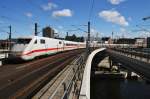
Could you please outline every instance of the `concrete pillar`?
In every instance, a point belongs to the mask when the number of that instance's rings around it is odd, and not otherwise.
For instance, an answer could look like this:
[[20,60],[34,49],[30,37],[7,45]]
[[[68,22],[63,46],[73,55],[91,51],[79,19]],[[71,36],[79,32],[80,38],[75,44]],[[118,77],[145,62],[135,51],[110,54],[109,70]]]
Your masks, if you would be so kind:
[[120,65],[116,66],[118,67],[117,72],[120,73]]
[[0,59],[0,66],[2,66],[2,61]]
[[132,73],[133,72],[129,71],[127,73],[127,79],[131,79],[131,75]]
[[109,60],[110,72],[112,69],[112,65],[113,67],[112,62],[112,61],[110,57],[109,56]]

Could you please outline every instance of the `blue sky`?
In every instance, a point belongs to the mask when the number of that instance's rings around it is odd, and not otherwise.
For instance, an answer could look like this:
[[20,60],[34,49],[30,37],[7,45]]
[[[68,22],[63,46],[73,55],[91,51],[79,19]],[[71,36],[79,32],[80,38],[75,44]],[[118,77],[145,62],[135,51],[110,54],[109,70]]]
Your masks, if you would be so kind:
[[[13,25],[12,26],[13,37],[24,36],[33,35],[34,29],[34,23],[37,22],[39,26],[37,30],[41,31],[43,27],[50,25],[52,27],[59,33],[60,37],[64,37],[65,35],[68,30],[70,35],[74,34],[74,33],[79,36],[83,36],[87,35],[83,31],[87,31],[87,27],[85,26],[81,26],[79,25],[84,25],[88,23],[89,17],[90,9],[92,5],[92,0],[1,0],[0,7],[0,39],[3,39],[8,37],[7,32],[9,31],[8,28],[9,25]],[[146,26],[143,27],[142,25],[150,25],[150,20],[144,21],[141,19],[144,17],[150,16],[150,0],[94,0],[94,4],[90,19],[91,21],[91,36],[95,36],[98,32],[100,37],[103,36],[111,36],[112,30],[114,33],[114,37],[123,37],[121,36],[130,37],[140,37],[145,36],[149,33],[145,31],[137,31],[142,29],[139,28],[149,29],[150,27]],[[72,30],[77,30],[75,29],[80,28],[84,30],[82,31],[71,31]],[[140,27],[136,27],[137,24]],[[71,25],[76,25],[74,26]]]

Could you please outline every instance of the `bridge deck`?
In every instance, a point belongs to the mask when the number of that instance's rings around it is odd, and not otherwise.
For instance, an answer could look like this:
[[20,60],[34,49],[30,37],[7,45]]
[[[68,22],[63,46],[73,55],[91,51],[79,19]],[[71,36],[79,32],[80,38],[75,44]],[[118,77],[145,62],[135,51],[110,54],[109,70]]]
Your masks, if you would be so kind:
[[113,61],[121,63],[121,65],[130,70],[133,71],[141,76],[145,77],[147,80],[150,80],[150,71],[149,73],[150,69],[150,63],[144,62],[140,60],[138,60],[134,58],[129,57],[121,54],[117,52],[112,50],[108,50],[107,52],[108,52],[110,56]]

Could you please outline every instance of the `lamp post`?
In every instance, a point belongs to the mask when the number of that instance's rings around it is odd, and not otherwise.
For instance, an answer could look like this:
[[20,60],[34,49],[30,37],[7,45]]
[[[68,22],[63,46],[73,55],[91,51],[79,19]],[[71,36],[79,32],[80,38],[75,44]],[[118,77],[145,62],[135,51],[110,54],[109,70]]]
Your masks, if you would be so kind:
[[87,48],[86,46],[87,50],[87,54],[90,54],[90,21],[88,21],[88,33],[87,44]]
[[[147,45],[148,49],[150,46],[149,41],[150,37],[147,37]],[[145,21],[150,19],[150,16],[147,17],[141,18]],[[150,32],[149,31],[149,33],[150,33]]]
[[9,51],[11,51],[11,39],[12,35],[11,28],[11,24],[9,27],[10,31],[9,32],[9,44],[10,42],[9,47]]
[[[150,16],[148,16],[141,19],[144,21],[149,20],[150,20]],[[150,34],[150,31],[148,31],[149,32]]]

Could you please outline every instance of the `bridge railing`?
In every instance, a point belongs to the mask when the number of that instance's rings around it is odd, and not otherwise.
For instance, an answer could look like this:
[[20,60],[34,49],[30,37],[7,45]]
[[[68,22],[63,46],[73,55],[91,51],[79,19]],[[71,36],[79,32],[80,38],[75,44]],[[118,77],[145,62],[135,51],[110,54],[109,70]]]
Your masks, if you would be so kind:
[[[52,99],[57,96],[60,95],[60,92],[64,94],[63,95],[59,97],[62,99],[68,99],[70,97],[79,97],[79,93],[82,80],[83,71],[84,65],[84,56],[80,56],[74,63],[73,65],[72,63],[72,67],[69,72],[69,74],[68,72],[65,78],[64,78],[58,86],[57,88],[49,98],[50,99]],[[74,94],[71,93],[73,90]]]
[[148,53],[141,51],[142,52],[130,49],[123,49],[113,48],[112,50],[116,51],[127,56],[129,56],[129,57],[138,59],[142,61],[144,60],[145,62],[145,59],[147,63],[148,62],[150,61],[150,53]]

